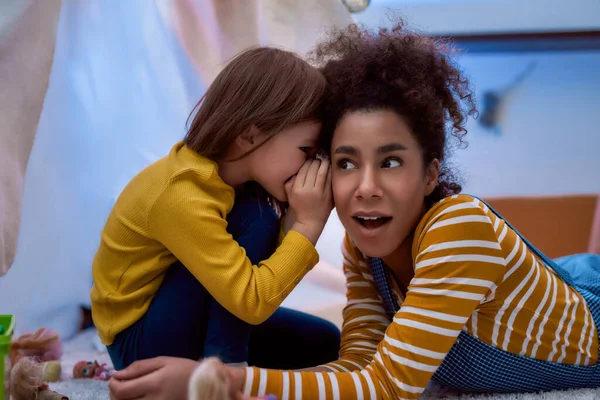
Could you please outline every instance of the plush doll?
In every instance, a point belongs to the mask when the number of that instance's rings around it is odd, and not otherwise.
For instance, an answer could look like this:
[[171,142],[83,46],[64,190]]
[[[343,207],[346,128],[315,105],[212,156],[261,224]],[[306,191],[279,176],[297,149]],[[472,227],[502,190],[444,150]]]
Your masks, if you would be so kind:
[[42,327],[32,334],[24,334],[13,340],[10,346],[10,352],[11,364],[15,365],[21,357],[35,357],[41,362],[61,360],[62,354],[62,343],[57,333],[47,328]]
[[106,367],[106,363],[99,364],[96,360],[92,361],[87,361],[83,360],[76,363],[73,369],[73,376],[77,379],[88,378],[96,380],[110,380],[113,370]]
[[188,400],[230,400],[229,387],[229,378],[226,371],[223,367],[221,362],[217,358],[211,357],[201,362],[192,375],[190,379],[188,390]]
[[[238,400],[240,399],[247,400],[247,397],[240,397],[241,393],[236,397],[232,397],[229,386],[229,376],[225,366],[218,358],[210,357],[201,361],[199,366],[194,371],[190,379],[188,387],[188,400]],[[277,400],[277,397],[273,395],[268,395],[258,398],[268,400]]]
[[44,366],[35,359],[30,357],[21,357],[17,363],[12,368],[10,372],[10,392],[12,400],[68,400],[68,397],[53,391],[49,389],[48,385],[42,378]]
[[57,333],[47,328],[41,328],[32,334],[23,334],[11,342],[10,347],[10,359],[11,365],[16,365],[21,358],[31,358],[31,361],[40,362],[42,374],[42,380],[46,382],[54,382],[60,380],[61,372],[61,366],[59,361],[62,356],[62,344]]

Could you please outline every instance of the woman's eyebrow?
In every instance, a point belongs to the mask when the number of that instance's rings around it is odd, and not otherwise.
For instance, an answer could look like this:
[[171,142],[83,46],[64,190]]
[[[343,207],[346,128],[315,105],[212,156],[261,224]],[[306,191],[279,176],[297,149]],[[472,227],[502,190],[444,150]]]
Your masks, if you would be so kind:
[[378,153],[387,153],[400,150],[407,150],[407,147],[399,143],[388,143],[378,148]]
[[337,154],[356,155],[358,154],[358,152],[355,147],[349,146],[340,146],[335,149],[334,153]]

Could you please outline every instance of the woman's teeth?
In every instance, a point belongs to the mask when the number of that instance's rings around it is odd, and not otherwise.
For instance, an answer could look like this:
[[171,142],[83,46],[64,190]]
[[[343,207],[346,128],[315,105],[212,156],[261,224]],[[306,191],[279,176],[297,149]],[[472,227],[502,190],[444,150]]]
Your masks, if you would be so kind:
[[369,229],[375,229],[382,226],[391,220],[391,217],[378,216],[374,217],[366,216],[356,216],[358,217],[353,217],[363,226]]

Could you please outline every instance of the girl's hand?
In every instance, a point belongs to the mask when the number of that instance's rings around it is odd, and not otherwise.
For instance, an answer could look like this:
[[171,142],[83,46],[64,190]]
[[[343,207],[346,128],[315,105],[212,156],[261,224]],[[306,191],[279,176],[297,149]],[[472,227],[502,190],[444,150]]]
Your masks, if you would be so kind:
[[333,207],[331,188],[331,171],[329,159],[312,159],[306,161],[297,174],[293,179],[286,183],[285,187],[290,207],[296,217],[292,228],[305,236],[315,245],[325,225]]
[[[207,395],[210,399],[223,400],[257,400],[262,399],[277,400],[275,396],[255,397],[251,398],[243,396],[242,392],[244,377],[243,369],[228,367],[216,359],[207,359],[200,363],[189,359],[169,357],[159,357],[137,361],[125,369],[115,373],[109,383],[110,395],[110,400],[132,400],[136,399],[153,400],[197,400],[201,398],[207,400]],[[190,385],[190,378],[194,377]],[[200,364],[204,368],[198,368]]]
[[115,373],[109,383],[111,400],[132,400],[137,399],[160,400],[186,400],[188,396],[188,384],[190,377],[198,365],[196,361],[182,358],[164,357],[155,358],[137,361],[125,369]]

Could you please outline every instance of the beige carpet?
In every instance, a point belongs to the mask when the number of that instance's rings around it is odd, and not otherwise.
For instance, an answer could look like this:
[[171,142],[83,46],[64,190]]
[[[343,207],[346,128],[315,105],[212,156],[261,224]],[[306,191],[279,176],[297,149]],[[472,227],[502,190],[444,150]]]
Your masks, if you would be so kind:
[[[600,399],[600,390],[573,390],[571,391],[546,393],[542,394],[489,395],[474,396],[470,395],[456,396],[425,396],[421,398],[427,400],[440,399],[459,400],[595,400]],[[51,385],[52,389],[67,396],[72,400],[109,400],[109,395],[108,388],[106,382],[92,381],[88,380],[84,381],[80,380],[76,381],[71,380],[57,383]]]
[[[72,369],[75,363],[80,360],[96,360],[110,363],[110,359],[107,353],[99,345],[95,330],[87,330],[71,340],[64,343],[64,354],[61,362],[63,367],[62,381],[51,384],[52,389],[67,396],[72,400],[109,400],[109,392],[106,382],[89,380],[72,380]],[[454,395],[435,385],[431,385],[421,399],[426,400],[442,399],[453,400],[583,400],[600,400],[600,389],[590,390],[577,390],[539,394],[499,395]]]
[[585,389],[565,391],[559,391],[543,393],[521,394],[492,394],[480,395],[452,394],[447,391],[434,384],[429,388],[428,392],[421,397],[424,400],[436,400],[440,399],[455,400],[567,400],[596,400],[600,399],[600,389]]
[[[596,390],[576,390],[560,392],[551,392],[540,394],[517,394],[495,395],[483,395],[477,396],[473,395],[451,396],[445,396],[440,398],[451,400],[533,400],[596,400],[600,399],[600,390],[594,389]],[[441,397],[423,397],[423,399],[438,399]]]

